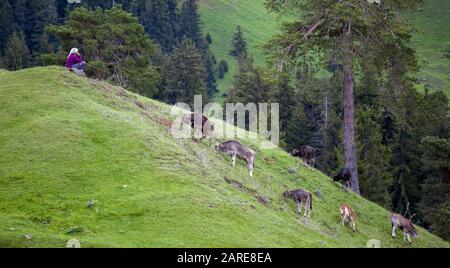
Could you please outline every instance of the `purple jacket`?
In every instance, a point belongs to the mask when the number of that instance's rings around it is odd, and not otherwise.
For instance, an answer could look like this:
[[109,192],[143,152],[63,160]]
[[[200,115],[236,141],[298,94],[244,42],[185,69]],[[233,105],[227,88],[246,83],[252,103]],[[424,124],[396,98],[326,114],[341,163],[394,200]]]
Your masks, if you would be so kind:
[[76,54],[70,54],[68,58],[67,57],[66,66],[68,68],[72,68],[74,64],[84,61],[83,60],[81,56],[82,55]]

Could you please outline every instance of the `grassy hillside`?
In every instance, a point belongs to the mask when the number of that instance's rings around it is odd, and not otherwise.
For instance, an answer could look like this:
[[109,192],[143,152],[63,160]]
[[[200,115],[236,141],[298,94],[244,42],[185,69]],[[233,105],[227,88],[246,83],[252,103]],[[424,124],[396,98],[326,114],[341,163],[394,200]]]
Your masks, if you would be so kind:
[[[232,81],[232,77],[235,72],[236,64],[235,60],[228,54],[231,49],[231,41],[236,25],[241,25],[248,43],[250,52],[254,54],[256,64],[264,64],[264,57],[259,47],[279,31],[281,23],[289,19],[267,11],[264,6],[264,0],[200,0],[200,11],[202,16],[204,32],[209,32],[213,39],[212,49],[218,60],[225,59],[229,62],[231,68],[225,79],[218,81],[220,91],[217,95],[217,100],[221,100],[223,93],[228,91]],[[450,0],[424,0],[420,9],[416,12],[406,12],[402,14],[416,30],[413,36],[413,47],[416,48],[418,57],[422,70],[417,76],[422,84],[420,88],[427,86],[433,89],[444,90],[450,98],[450,60],[443,57],[445,49],[450,48],[450,26],[448,22],[448,15],[450,11]]]
[[450,5],[450,1],[444,0],[424,0],[419,10],[415,12],[405,13],[405,15],[415,29],[413,36],[413,41],[412,45],[416,49],[419,62],[422,68],[417,76],[422,84],[422,86],[426,86],[432,89],[443,90],[450,98],[450,59],[444,57],[444,52],[450,50],[450,27],[449,23]]
[[229,55],[231,48],[231,41],[237,25],[240,25],[244,34],[249,52],[253,54],[254,58],[256,64],[263,64],[265,60],[260,47],[272,38],[272,36],[278,32],[281,24],[287,18],[283,18],[276,14],[268,12],[264,5],[265,0],[199,0],[199,5],[203,23],[203,29],[205,33],[210,33],[213,41],[211,47],[218,61],[225,58],[230,66],[230,70],[223,80],[219,80],[218,87],[220,91],[215,98],[222,101],[222,94],[227,91],[231,85],[232,79],[236,69],[236,59]]
[[[411,247],[403,242],[401,233],[395,240],[390,237],[389,212],[362,198],[344,191],[320,172],[306,169],[300,162],[280,149],[262,150],[257,146],[259,141],[244,139],[244,143],[255,149],[257,153],[254,177],[250,178],[242,161],[233,168],[229,157],[213,153],[206,141],[198,143],[173,139],[168,128],[172,118],[169,106],[136,95],[105,83],[78,77],[62,68],[51,67],[29,69],[16,72],[0,71],[0,247],[63,247],[70,238],[80,239],[82,247],[365,247],[368,239],[379,239],[384,247]],[[284,190],[300,187],[321,195],[314,195],[312,219],[307,223],[294,213],[294,203],[283,199],[281,195]],[[345,202],[353,206],[359,216],[356,234],[339,224],[338,205]],[[448,243],[420,229],[420,237],[414,240],[413,247],[449,247]],[[287,172],[288,167],[298,167],[298,172],[293,174]]]

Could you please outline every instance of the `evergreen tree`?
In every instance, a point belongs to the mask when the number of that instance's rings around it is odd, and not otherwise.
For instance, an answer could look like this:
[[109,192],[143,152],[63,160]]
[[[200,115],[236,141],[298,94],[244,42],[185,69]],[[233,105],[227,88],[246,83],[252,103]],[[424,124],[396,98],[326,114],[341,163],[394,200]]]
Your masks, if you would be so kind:
[[312,126],[311,122],[307,117],[304,107],[300,101],[299,104],[293,107],[292,114],[290,120],[286,122],[286,132],[283,133],[284,139],[286,143],[286,149],[290,152],[293,148],[297,148],[302,145],[307,144],[312,135],[310,131]]
[[131,0],[130,6],[130,10],[129,10],[134,16],[138,17],[141,23],[142,23],[142,19],[141,17],[144,10],[145,12],[145,5],[146,1],[140,0]]
[[450,241],[450,201],[447,200],[443,207],[438,211],[436,216],[435,219],[436,219],[435,223],[432,227],[433,232],[437,235],[448,241]]
[[380,117],[381,131],[382,139],[382,143],[383,145],[387,145],[392,144],[392,142],[395,136],[396,128],[395,123],[395,119],[393,113],[386,107],[384,107]]
[[6,44],[14,29],[14,15],[12,7],[9,0],[0,0],[0,55],[2,54],[5,48]]
[[390,192],[388,191],[392,183],[392,177],[389,171],[389,164],[391,152],[388,147],[382,144],[382,137],[379,120],[379,114],[377,110],[369,108],[362,108],[357,111],[357,132],[358,154],[358,160],[360,164],[358,168],[361,180],[361,194],[367,198],[387,208],[392,208]]
[[58,21],[57,6],[55,0],[42,0],[38,1],[32,1],[32,8],[34,16],[34,23],[30,37],[30,41],[29,45],[32,51],[34,57],[41,53],[48,53],[53,51],[52,46],[50,43],[49,36],[45,32],[45,25],[56,24]]
[[7,69],[12,70],[18,70],[23,68],[27,66],[29,59],[30,54],[27,46],[25,40],[23,32],[14,32],[8,40],[5,51],[4,56],[4,64]]
[[252,55],[248,57],[244,56],[239,59],[238,64],[238,72],[235,74],[232,87],[234,88],[235,92],[235,98],[229,102],[254,103],[256,104],[266,102],[270,99],[270,88],[268,82],[263,78],[266,77],[261,68],[257,68],[253,67],[253,60]]
[[[438,213],[439,208],[430,208],[431,214],[423,213],[424,202],[433,203],[427,195],[432,191],[438,191],[439,187],[445,187],[445,184],[439,184],[438,172],[430,167],[429,163],[439,163],[440,153],[436,142],[432,142],[425,136],[434,136],[438,139],[449,139],[447,111],[448,113],[448,99],[442,93],[422,94],[415,92],[412,86],[404,82],[402,87],[398,87],[399,81],[406,79],[403,75],[397,74],[389,78],[390,83],[388,91],[390,97],[385,100],[392,110],[394,120],[395,132],[394,137],[388,144],[392,148],[391,171],[394,181],[391,191],[395,211],[403,212],[409,206],[410,215],[418,213],[418,219],[425,224],[430,224],[430,219]],[[422,147],[418,145],[427,140]],[[446,202],[441,200],[441,205]]]
[[180,18],[179,36],[183,38],[187,38],[193,41],[202,56],[203,64],[206,74],[205,81],[207,90],[206,90],[208,98],[212,97],[214,93],[217,93],[217,88],[215,74],[215,65],[212,53],[211,53],[209,48],[209,44],[203,37],[201,30],[201,21],[200,16],[198,12],[198,5],[197,0],[187,0],[181,5]]
[[218,65],[218,69],[217,70],[219,79],[223,79],[225,75],[229,70],[229,66],[227,61],[225,60],[221,60]]
[[[381,4],[376,4],[365,1],[354,0],[348,1],[338,1],[332,0],[318,1],[310,0],[306,1],[296,0],[266,0],[267,5],[270,10],[281,11],[285,10],[296,11],[302,14],[298,20],[284,25],[282,33],[272,40],[269,49],[280,58],[285,58],[286,53],[292,61],[309,66],[314,63],[310,59],[315,57],[320,64],[327,64],[326,60],[330,58],[330,52],[338,51],[337,55],[342,55],[344,93],[343,97],[344,111],[344,137],[343,141],[345,158],[345,166],[350,169],[352,176],[352,187],[354,192],[360,193],[357,163],[357,156],[355,136],[355,114],[354,99],[355,83],[354,78],[356,67],[361,65],[368,57],[375,57],[381,62],[387,58],[384,51],[384,46],[403,47],[410,37],[396,18],[393,11],[397,4],[407,4],[406,1],[385,1]],[[410,5],[417,1],[408,1]],[[386,31],[392,34],[387,35]]]
[[[270,92],[271,88],[268,79],[269,75],[266,75],[265,70],[261,68],[257,68],[253,67],[253,57],[251,56],[238,58],[238,70],[233,79],[233,83],[229,91],[226,101],[226,103],[241,103],[245,105],[252,103],[255,104],[258,110],[260,103],[266,103],[270,101]],[[249,130],[251,122],[257,122],[257,118],[249,116],[257,116],[252,113],[246,113],[244,122],[245,126],[245,129]],[[237,126],[237,113],[235,113],[235,123]]]
[[34,22],[34,17],[32,9],[32,2],[27,0],[17,0],[13,3],[15,19],[16,17],[14,26],[16,31],[21,31],[24,33],[24,37],[27,44],[28,45],[30,45],[31,36]]
[[420,181],[417,176],[419,172],[420,162],[419,162],[417,146],[419,143],[414,135],[414,129],[406,122],[399,122],[398,133],[396,133],[395,142],[393,149],[391,172],[393,177],[393,181],[391,193],[393,205],[397,212],[404,213],[409,207],[409,212],[415,212],[415,204],[418,200],[420,196],[420,191],[419,189]]
[[176,13],[176,6],[173,5],[173,1],[163,0],[146,0],[142,10],[140,14],[140,20],[144,26],[145,29],[152,39],[159,43],[163,51],[171,51],[173,47],[177,41],[177,33],[176,22],[177,18]]
[[163,97],[165,101],[172,104],[178,102],[183,102],[188,104],[193,108],[193,103],[194,95],[202,95],[204,101],[208,101],[205,82],[206,74],[205,69],[203,66],[203,61],[200,53],[191,39],[183,39],[181,43],[174,49],[166,73],[166,82],[165,80],[166,87],[163,94]]
[[218,90],[217,89],[217,83],[215,75],[215,67],[214,58],[212,54],[210,53],[209,48],[203,54],[203,64],[205,68],[206,74],[206,80],[205,78],[207,93],[208,99],[212,97]]
[[[40,53],[50,51],[55,43],[54,40],[50,40],[48,35],[45,34],[44,29],[46,24],[55,23],[58,21],[57,0],[1,0],[3,3],[2,12],[4,12],[0,21],[0,27],[2,27],[0,38],[0,50],[5,50],[5,40],[3,38],[13,30],[19,32],[23,32],[25,42],[29,50],[31,56],[28,63],[31,66],[36,65],[36,58]],[[13,19],[11,21],[11,15],[14,15]],[[7,11],[10,15],[6,14]]]
[[205,37],[205,39],[208,44],[212,44],[212,38],[210,34],[211,33],[207,33]]
[[202,36],[201,29],[201,23],[200,16],[198,13],[198,5],[197,0],[186,0],[182,5],[180,13],[180,31],[179,35],[183,38],[187,38],[193,41],[197,48],[201,51],[205,49],[205,42]]
[[139,24],[137,18],[117,7],[107,10],[99,9],[91,10],[81,7],[71,12],[69,18],[64,25],[58,26],[50,26],[47,28],[48,32],[57,37],[61,45],[60,52],[66,55],[72,47],[82,47],[82,53],[91,66],[96,66],[94,70],[100,70],[106,77],[111,79],[113,83],[126,87],[141,94],[151,97],[157,93],[157,83],[159,83],[159,75],[153,66],[150,65],[150,58],[156,51],[156,46],[148,37],[145,32],[143,26]]
[[247,54],[247,45],[242,33],[240,25],[238,25],[232,39],[232,50],[230,51],[230,55],[236,57],[236,58],[240,58],[243,55]]
[[[323,79],[319,81],[310,78],[315,74],[303,75],[305,77],[300,80],[300,84],[303,88],[302,93],[313,97],[304,98],[309,99],[307,107],[311,107],[313,111],[318,110],[315,114],[320,115],[319,119],[320,124],[310,129],[312,137],[315,136],[312,140],[317,148],[317,158],[316,162],[319,169],[330,176],[334,176],[343,165],[342,130],[342,97],[341,93],[343,88],[342,81],[342,72],[335,72],[329,81]],[[302,86],[306,78],[308,87]]]
[[[272,90],[272,99],[274,102],[279,104],[279,117],[281,137],[285,137],[287,132],[289,131],[289,126],[293,119],[293,115],[295,108],[299,105],[294,87],[290,85],[290,76],[286,73],[278,74],[278,77]],[[292,147],[288,143],[287,146]],[[289,150],[293,148],[288,148]]]
[[176,45],[178,41],[182,38],[179,35],[180,28],[179,24],[180,20],[179,15],[178,4],[177,0],[167,0],[169,17],[173,36],[173,40],[172,47]]
[[320,153],[317,158],[317,168],[329,176],[335,176],[343,164],[343,152],[341,146],[342,134],[341,136],[342,122],[339,112],[338,114],[333,108],[328,111],[328,122],[325,127],[323,131],[323,144]]
[[[436,137],[431,137],[429,136],[422,139],[421,144],[421,150],[423,153],[421,159],[421,167],[422,175],[425,179],[421,186],[421,193],[422,197],[418,205],[418,210],[422,219],[427,226],[431,226],[436,224],[440,210],[444,208],[448,199],[448,190],[450,186],[450,182],[448,176],[450,173],[450,139],[440,139]],[[435,230],[438,226],[434,226]]]

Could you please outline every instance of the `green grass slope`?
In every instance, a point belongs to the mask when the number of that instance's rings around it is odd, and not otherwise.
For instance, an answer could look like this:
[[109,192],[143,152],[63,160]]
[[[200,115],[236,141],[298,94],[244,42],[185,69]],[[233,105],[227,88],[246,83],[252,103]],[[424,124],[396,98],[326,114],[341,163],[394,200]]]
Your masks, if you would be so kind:
[[[213,40],[211,47],[218,60],[226,59],[230,65],[230,71],[224,79],[218,81],[219,92],[216,96],[216,100],[221,101],[231,85],[233,76],[236,70],[236,60],[228,54],[231,49],[231,40],[236,26],[241,25],[248,44],[249,51],[254,55],[256,64],[263,64],[265,60],[260,47],[272,38],[272,36],[279,32],[282,22],[290,19],[267,11],[264,5],[265,0],[199,0],[204,33],[210,32]],[[450,98],[450,60],[444,57],[444,52],[450,45],[450,25],[447,20],[450,12],[450,0],[425,0],[418,12],[407,12],[401,13],[416,30],[413,34],[413,46],[417,51],[417,55],[422,68],[417,77],[421,83],[421,88],[427,86],[435,90],[443,90]]]
[[425,0],[418,11],[414,12],[405,13],[405,16],[416,30],[413,35],[412,46],[416,49],[421,69],[417,76],[422,85],[437,90],[442,90],[450,97],[450,60],[443,55],[450,49],[450,26],[449,22],[450,6],[450,1],[446,0]]
[[225,59],[229,64],[230,70],[223,79],[218,82],[219,93],[216,94],[216,100],[223,100],[223,93],[227,93],[232,82],[233,76],[236,70],[236,59],[229,55],[232,48],[231,41],[237,25],[241,25],[249,52],[253,54],[254,58],[256,64],[263,64],[265,59],[262,53],[261,46],[271,39],[273,35],[280,31],[280,27],[282,23],[286,19],[276,14],[268,12],[264,5],[265,0],[199,0],[199,6],[203,25],[203,31],[211,35],[213,42],[211,46],[212,50],[218,61]]
[[[199,143],[172,138],[168,127],[173,119],[170,106],[134,94],[102,82],[78,77],[61,67],[27,69],[16,72],[0,72],[0,247],[64,247],[69,239],[77,238],[83,247],[365,247],[368,239],[379,239],[383,247],[411,247],[402,241],[401,233],[395,240],[390,237],[389,212],[379,206],[353,194],[344,191],[319,171],[306,169],[299,161],[280,149],[262,150],[258,147],[259,141],[245,139],[241,141],[257,151],[254,177],[250,178],[242,161],[232,168],[229,156],[214,153],[205,141]],[[295,204],[280,197],[284,189],[304,188],[312,192],[320,191],[321,197],[314,195],[312,218],[308,223],[294,213]],[[338,205],[345,202],[353,206],[358,214],[357,233],[352,233],[349,227],[339,225]],[[449,247],[448,243],[420,228],[420,236],[414,240],[412,247]],[[298,172],[293,174],[287,172],[288,167],[298,167]],[[90,207],[86,206],[88,201],[96,202]]]

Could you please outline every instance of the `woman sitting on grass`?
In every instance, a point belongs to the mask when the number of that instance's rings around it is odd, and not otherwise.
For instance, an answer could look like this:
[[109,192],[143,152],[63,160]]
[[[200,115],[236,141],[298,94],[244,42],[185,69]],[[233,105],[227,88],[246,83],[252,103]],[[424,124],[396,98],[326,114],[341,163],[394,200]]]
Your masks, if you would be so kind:
[[77,48],[72,48],[67,58],[66,63],[66,68],[67,68],[72,71],[74,71],[77,75],[82,76],[86,76],[84,72],[85,64],[85,60],[84,62]]

